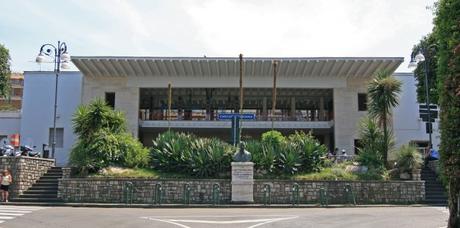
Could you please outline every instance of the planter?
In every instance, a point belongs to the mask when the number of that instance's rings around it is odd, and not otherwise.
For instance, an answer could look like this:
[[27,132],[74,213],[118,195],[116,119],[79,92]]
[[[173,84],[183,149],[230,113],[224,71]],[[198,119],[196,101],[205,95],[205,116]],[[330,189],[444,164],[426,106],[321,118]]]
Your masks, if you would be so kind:
[[410,180],[411,179],[411,175],[409,173],[405,172],[404,173],[400,173],[399,177],[400,177],[401,180]]
[[421,180],[421,169],[415,169],[413,170],[412,171],[412,180]]

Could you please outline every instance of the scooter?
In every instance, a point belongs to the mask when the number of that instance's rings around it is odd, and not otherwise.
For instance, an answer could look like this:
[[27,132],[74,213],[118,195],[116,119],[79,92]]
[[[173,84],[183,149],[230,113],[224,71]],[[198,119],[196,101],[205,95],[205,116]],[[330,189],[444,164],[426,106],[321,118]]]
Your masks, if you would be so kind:
[[0,156],[15,156],[16,154],[13,146],[9,145],[4,142],[4,143],[0,149]]
[[38,157],[40,157],[40,152],[36,151],[34,151],[35,146],[33,147],[26,145],[22,146],[20,148],[21,153],[20,151],[20,154],[21,156]]

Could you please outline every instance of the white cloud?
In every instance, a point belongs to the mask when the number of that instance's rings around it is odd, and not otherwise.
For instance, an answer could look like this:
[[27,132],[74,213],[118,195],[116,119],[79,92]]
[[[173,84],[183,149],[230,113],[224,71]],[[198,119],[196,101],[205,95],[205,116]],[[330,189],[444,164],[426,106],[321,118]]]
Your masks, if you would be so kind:
[[[22,45],[14,36],[26,36],[32,39],[40,38],[45,41],[66,40],[73,55],[133,55],[174,56],[236,56],[240,53],[251,56],[408,56],[412,46],[424,35],[431,31],[432,12],[425,7],[432,5],[435,0],[321,0],[183,0],[162,1],[122,0],[106,1],[100,0],[75,0],[56,6],[53,1],[9,3],[23,10],[24,17],[17,17],[17,9],[6,10],[7,23],[14,24],[24,34],[8,34],[4,41],[14,47],[14,68],[22,70],[32,68],[20,57],[33,55],[38,47],[30,50],[32,44]],[[407,71],[404,65],[400,70]],[[43,25],[43,30],[36,28]],[[42,20],[32,20],[38,17]],[[34,40],[39,43],[44,41]]]

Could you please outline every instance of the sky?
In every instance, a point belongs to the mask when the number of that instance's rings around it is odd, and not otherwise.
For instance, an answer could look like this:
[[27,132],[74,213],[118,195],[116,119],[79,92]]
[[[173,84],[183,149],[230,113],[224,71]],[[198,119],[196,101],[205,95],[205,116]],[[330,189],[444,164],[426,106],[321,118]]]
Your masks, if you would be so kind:
[[12,70],[18,72],[32,70],[52,70],[53,65],[49,63],[39,65],[34,61],[42,44],[51,43],[56,45],[58,40],[66,42],[70,55],[81,56],[180,56],[237,57],[240,53],[248,57],[405,57],[405,62],[398,68],[397,72],[410,72],[407,67],[412,47],[424,36],[432,31],[433,12],[432,7],[435,0],[162,0],[9,0],[0,0],[0,42],[10,50]]

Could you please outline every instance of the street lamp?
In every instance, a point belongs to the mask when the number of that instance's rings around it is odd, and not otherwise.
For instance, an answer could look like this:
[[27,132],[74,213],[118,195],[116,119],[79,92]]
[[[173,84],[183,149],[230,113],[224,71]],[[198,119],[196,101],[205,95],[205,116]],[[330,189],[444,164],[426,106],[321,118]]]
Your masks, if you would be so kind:
[[425,91],[425,99],[427,108],[428,116],[428,122],[427,127],[429,127],[429,129],[427,129],[429,136],[429,148],[432,149],[432,128],[433,130],[431,119],[430,101],[429,96],[428,75],[428,73],[427,62],[425,58],[426,50],[423,46],[418,50],[414,50],[411,55],[411,60],[408,66],[410,68],[416,68],[419,62],[423,62],[424,66],[424,71]]
[[53,125],[53,132],[52,151],[51,155],[53,159],[55,157],[56,137],[56,129],[57,107],[57,103],[58,81],[58,77],[60,72],[60,68],[65,69],[70,69],[70,56],[67,51],[67,46],[65,42],[58,41],[57,47],[51,44],[45,44],[41,46],[38,56],[36,58],[36,63],[41,63],[45,61],[47,57],[54,57],[54,72],[56,73],[55,82],[54,106]]

